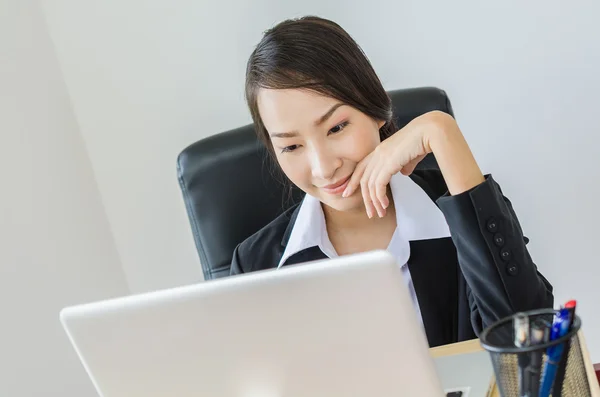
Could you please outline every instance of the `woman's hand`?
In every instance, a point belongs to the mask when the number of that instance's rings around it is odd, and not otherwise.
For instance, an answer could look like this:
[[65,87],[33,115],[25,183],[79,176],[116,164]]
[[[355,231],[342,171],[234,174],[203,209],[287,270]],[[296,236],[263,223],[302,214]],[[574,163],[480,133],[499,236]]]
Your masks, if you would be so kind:
[[377,146],[374,151],[362,160],[357,166],[342,197],[349,197],[360,186],[368,217],[373,217],[375,210],[380,217],[385,215],[389,202],[387,195],[387,187],[393,175],[399,172],[405,175],[410,175],[414,170],[419,162],[428,154],[433,152],[444,177],[450,193],[454,195],[468,190],[485,180],[455,120],[448,114],[438,111],[432,111],[416,118],[400,130]]

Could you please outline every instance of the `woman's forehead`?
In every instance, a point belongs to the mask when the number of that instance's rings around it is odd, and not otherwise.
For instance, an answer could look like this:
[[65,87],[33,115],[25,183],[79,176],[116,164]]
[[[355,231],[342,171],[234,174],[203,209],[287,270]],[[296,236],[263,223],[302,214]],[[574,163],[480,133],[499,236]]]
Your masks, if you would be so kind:
[[299,89],[260,89],[257,98],[257,103],[262,121],[269,132],[275,131],[284,132],[301,128],[311,125],[317,120],[333,106],[340,101],[311,91]]

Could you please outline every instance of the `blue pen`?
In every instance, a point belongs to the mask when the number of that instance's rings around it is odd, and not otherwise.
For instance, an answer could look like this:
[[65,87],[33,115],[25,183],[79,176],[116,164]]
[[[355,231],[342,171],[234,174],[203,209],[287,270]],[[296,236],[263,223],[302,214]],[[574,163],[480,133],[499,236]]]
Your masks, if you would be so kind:
[[[559,367],[558,365],[552,392],[553,396],[560,396],[563,388],[567,363],[571,342],[572,341],[567,341],[565,344],[564,350],[562,354],[564,357],[560,362]],[[575,321],[576,302],[575,300],[571,300],[564,305],[564,308],[569,310],[569,332],[571,332]]]
[[[564,348],[564,343],[547,349],[548,360],[544,367],[540,388],[539,397],[549,397],[556,373]],[[550,339],[555,340],[564,336],[568,333],[570,326],[570,314],[569,309],[561,308],[559,312],[555,315],[551,331]]]

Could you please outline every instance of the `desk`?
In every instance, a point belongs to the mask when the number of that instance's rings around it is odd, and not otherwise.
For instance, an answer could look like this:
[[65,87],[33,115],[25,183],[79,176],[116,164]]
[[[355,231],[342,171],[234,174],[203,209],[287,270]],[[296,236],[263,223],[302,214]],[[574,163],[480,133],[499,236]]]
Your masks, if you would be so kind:
[[[431,348],[430,352],[433,358],[479,352],[484,351],[480,344],[479,339],[475,339],[463,342]],[[600,388],[598,380],[594,371],[594,367],[591,361],[584,336],[581,330],[578,335],[580,342],[587,374],[588,382],[590,386],[592,397],[600,397]],[[487,396],[490,397],[499,397],[500,395],[493,378],[490,383],[490,389]]]

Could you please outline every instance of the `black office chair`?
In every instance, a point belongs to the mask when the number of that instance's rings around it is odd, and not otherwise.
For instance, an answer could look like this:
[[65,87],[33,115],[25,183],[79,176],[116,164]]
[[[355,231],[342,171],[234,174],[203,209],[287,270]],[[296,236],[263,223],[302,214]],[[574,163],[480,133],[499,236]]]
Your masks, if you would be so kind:
[[[181,152],[177,161],[178,177],[203,271],[205,280],[228,276],[232,254],[237,245],[267,224],[292,205],[302,200],[303,194],[298,188],[286,189],[281,182],[284,177],[266,152],[266,148],[256,139],[253,124],[210,136],[191,145]],[[400,129],[414,118],[431,110],[440,110],[453,115],[450,102],[445,92],[439,89],[427,87],[391,91],[389,94],[393,102],[394,116]],[[434,158],[431,154],[420,163],[418,168],[438,168]]]

